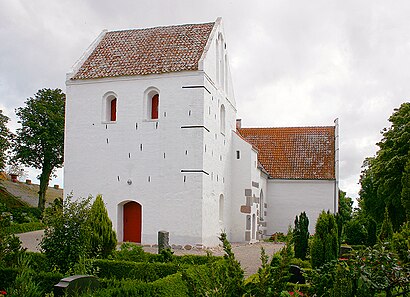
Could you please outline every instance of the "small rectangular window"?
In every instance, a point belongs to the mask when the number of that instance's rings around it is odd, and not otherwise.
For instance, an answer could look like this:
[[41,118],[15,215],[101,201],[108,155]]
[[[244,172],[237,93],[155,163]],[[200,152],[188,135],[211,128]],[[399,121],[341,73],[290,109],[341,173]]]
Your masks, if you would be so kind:
[[236,151],[236,158],[239,159],[240,159],[240,151],[238,151],[240,150]]

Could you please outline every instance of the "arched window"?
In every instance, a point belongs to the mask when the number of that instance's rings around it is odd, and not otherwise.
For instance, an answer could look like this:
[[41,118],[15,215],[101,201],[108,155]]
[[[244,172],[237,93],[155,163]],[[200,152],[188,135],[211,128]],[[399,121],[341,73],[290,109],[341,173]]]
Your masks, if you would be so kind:
[[116,94],[112,92],[108,92],[103,96],[102,117],[102,121],[106,123],[112,122],[116,122],[117,120],[117,109],[118,102]]
[[225,134],[225,108],[223,104],[222,103],[220,110],[220,132],[223,134]]
[[222,193],[219,198],[219,222],[222,223],[223,223],[224,217],[224,197]]
[[115,98],[111,100],[110,105],[110,121],[116,121],[117,113],[117,99]]
[[216,42],[217,50],[217,81],[221,89],[223,90],[225,86],[225,61],[224,54],[225,50],[224,49],[225,43],[222,35],[221,32],[218,36],[217,43]]
[[151,119],[158,119],[159,103],[159,96],[160,95],[156,94],[151,98]]
[[154,87],[149,87],[144,93],[144,118],[147,120],[158,120],[159,118],[159,105],[160,93],[158,89]]
[[216,40],[216,83],[219,83],[220,68],[218,67],[220,67],[219,63],[220,65],[220,56],[219,35],[218,38]]

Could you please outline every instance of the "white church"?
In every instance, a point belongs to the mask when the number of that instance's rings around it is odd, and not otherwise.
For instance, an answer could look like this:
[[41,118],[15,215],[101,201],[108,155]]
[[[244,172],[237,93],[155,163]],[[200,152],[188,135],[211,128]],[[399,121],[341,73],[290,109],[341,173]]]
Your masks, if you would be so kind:
[[236,117],[237,112],[229,65],[229,58],[222,21],[219,17],[215,22],[117,31],[103,31],[67,75],[66,85],[67,89],[64,176],[65,194],[73,193],[74,197],[102,194],[119,240],[148,244],[156,244],[158,231],[163,230],[170,232],[170,244],[214,246],[219,244],[218,235],[224,230],[232,242],[253,242],[277,232],[286,232],[296,216],[305,210],[310,220],[310,232],[314,231],[315,221],[322,210],[338,211],[338,133],[337,120],[334,126],[278,128],[244,128]]

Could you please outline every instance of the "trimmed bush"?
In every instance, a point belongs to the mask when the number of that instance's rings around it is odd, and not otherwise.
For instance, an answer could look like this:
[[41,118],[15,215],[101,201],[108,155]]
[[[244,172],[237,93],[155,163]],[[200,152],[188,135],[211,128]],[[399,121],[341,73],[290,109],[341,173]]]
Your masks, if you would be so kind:
[[139,262],[145,262],[143,261],[152,262],[159,262],[157,261],[149,261],[149,259],[152,255],[154,259],[154,256],[158,257],[159,255],[145,253],[142,247],[134,243],[126,242],[127,243],[123,243],[120,247],[120,250],[114,251],[111,255],[113,259],[118,260],[128,261]]
[[187,288],[181,277],[181,273],[177,273],[151,283],[146,283],[136,280],[102,280],[101,284],[104,288],[94,292],[82,295],[82,297],[128,297],[134,296],[155,297],[159,296],[168,297],[187,297],[188,296]]
[[33,270],[37,272],[41,271],[46,272],[46,271],[50,271],[52,268],[45,254],[37,252],[26,252],[30,257],[30,266]]
[[41,222],[28,222],[30,223],[12,224],[9,226],[4,228],[4,231],[9,234],[15,234],[29,232],[39,230],[41,230],[45,228],[45,225]]
[[33,273],[33,280],[38,286],[40,290],[44,293],[49,293],[53,291],[54,285],[58,284],[59,283],[61,279],[65,277],[63,274],[55,272],[46,272],[42,271],[38,273]]
[[[119,251],[114,251],[110,258],[117,260],[139,262],[160,263],[164,262],[164,257],[160,254],[152,254],[144,252],[142,247],[133,243],[128,243],[128,242],[121,245]],[[213,256],[209,255],[205,256],[197,255],[185,255],[181,256],[173,255],[170,262],[177,264],[181,264],[200,265],[211,263],[223,259],[219,256]]]
[[101,259],[97,259],[93,261],[93,268],[98,270],[97,275],[102,278],[129,279],[140,280],[146,282],[151,282],[175,273],[182,268],[181,266],[176,264],[170,263],[150,263],[142,262],[120,261],[105,260]]

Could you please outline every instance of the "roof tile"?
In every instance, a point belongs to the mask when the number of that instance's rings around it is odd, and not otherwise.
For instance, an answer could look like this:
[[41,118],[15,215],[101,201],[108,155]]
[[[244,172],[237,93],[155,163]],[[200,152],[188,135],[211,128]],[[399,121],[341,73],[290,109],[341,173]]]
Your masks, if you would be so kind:
[[189,70],[198,70],[198,63],[213,27],[215,23],[206,23],[204,24],[193,24],[173,26],[107,32],[92,53],[75,74],[72,79],[91,79],[109,77],[156,74]]
[[335,128],[331,126],[329,127],[302,127],[280,128],[247,128],[237,129],[243,138],[258,149],[258,155],[259,161],[268,172],[272,178],[283,179],[335,179]]

